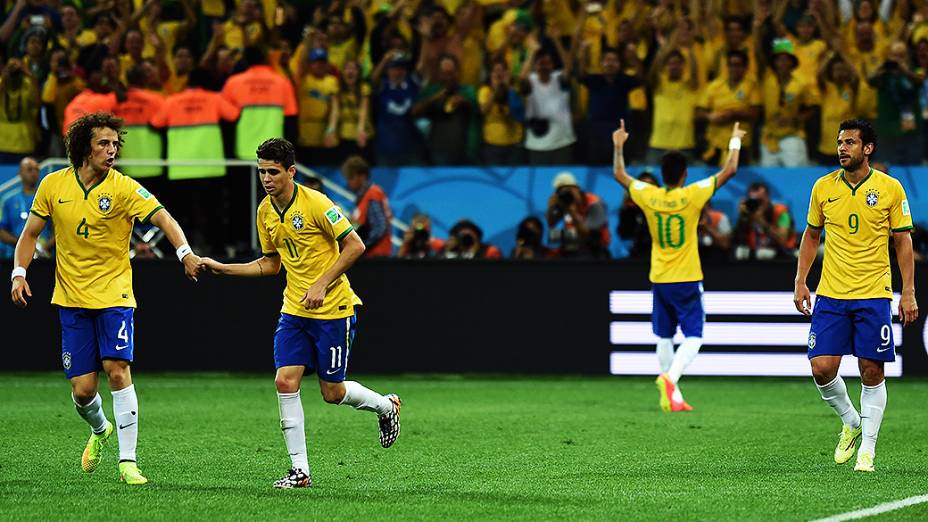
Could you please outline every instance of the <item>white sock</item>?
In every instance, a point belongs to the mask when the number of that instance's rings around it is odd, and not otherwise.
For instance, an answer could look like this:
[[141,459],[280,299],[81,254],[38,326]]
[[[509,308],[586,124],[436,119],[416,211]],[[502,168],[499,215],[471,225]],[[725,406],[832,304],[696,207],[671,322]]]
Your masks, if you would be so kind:
[[883,415],[887,401],[887,392],[884,381],[875,386],[869,386],[863,385],[861,393],[861,413],[862,439],[859,452],[868,451],[871,455],[875,455],[875,447]]
[[671,397],[672,401],[677,402],[681,402],[684,400],[681,392],[679,386],[675,386]]
[[841,377],[837,376],[833,381],[827,384],[823,385],[816,384],[820,392],[822,399],[828,403],[839,417],[841,417],[843,423],[855,429],[861,425],[861,418],[851,401],[847,391],[846,385]]
[[96,394],[94,398],[86,405],[80,405],[72,393],[72,399],[80,416],[89,424],[93,433],[98,434],[102,434],[105,430],[107,421],[102,408],[102,400],[99,394]]
[[293,468],[301,470],[308,474],[310,470],[308,460],[306,445],[304,422],[304,414],[299,391],[292,393],[277,393],[278,397],[281,427],[287,449],[290,456]]
[[670,368],[674,355],[674,345],[672,339],[668,338],[660,338],[656,345],[656,352],[661,373],[666,373]]
[[698,337],[686,337],[683,342],[677,349],[667,374],[675,385],[679,380],[687,366],[694,360],[700,349],[702,344],[702,338]]
[[114,417],[116,422],[120,456],[120,461],[136,461],[136,452],[138,432],[138,403],[134,385],[130,385],[124,389],[112,392]]
[[345,405],[349,405],[357,409],[376,412],[379,416],[392,412],[394,407],[392,402],[384,396],[365,387],[359,383],[354,381],[344,381],[346,391],[343,400],[338,404]]

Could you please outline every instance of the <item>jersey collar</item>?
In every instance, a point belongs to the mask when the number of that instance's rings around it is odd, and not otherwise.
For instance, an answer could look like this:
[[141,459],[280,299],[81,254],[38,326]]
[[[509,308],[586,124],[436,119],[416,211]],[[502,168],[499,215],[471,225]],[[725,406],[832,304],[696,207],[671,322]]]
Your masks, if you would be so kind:
[[76,182],[81,189],[84,195],[84,200],[87,200],[91,191],[98,186],[104,182],[107,178],[109,174],[109,168],[106,172],[100,179],[89,188],[86,188],[80,179],[77,170],[72,167]]
[[286,206],[282,211],[277,209],[276,205],[272,198],[270,201],[272,207],[278,215],[282,223],[284,221],[284,217],[287,212],[292,206],[297,198],[297,194],[299,191],[299,186],[294,181],[294,187],[293,194],[290,200]]
[[867,175],[858,183],[856,187],[852,187],[846,179],[845,174],[845,170],[841,168],[840,178],[851,191],[852,192],[852,196],[856,194],[856,190],[860,189],[863,184],[871,177],[874,171],[871,166]]

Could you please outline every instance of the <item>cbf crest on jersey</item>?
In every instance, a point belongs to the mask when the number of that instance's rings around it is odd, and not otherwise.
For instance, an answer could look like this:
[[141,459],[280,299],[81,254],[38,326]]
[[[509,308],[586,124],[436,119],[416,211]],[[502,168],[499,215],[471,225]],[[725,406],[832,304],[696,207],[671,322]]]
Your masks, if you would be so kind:
[[878,204],[879,200],[879,193],[876,189],[871,189],[866,192],[866,202],[867,206],[873,208]]
[[113,197],[107,193],[103,193],[98,196],[98,208],[102,213],[107,214],[111,209],[113,205]]
[[812,331],[809,335],[808,342],[808,346],[809,350],[815,349],[814,348],[816,344],[816,334]]
[[63,368],[66,370],[70,370],[72,361],[71,362],[72,357],[70,352],[63,352],[62,355],[62,360]]
[[292,214],[291,220],[291,224],[294,230],[298,231],[302,231],[305,226],[305,219],[300,211],[297,211]]

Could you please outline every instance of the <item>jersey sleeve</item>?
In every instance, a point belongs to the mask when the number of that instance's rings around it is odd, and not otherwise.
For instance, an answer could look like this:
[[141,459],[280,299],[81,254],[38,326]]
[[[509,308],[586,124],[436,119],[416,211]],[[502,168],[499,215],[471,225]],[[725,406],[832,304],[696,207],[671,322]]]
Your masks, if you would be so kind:
[[807,224],[813,228],[820,229],[824,227],[824,214],[822,209],[821,198],[819,192],[820,183],[816,183],[813,187],[810,198],[808,215],[807,216]]
[[353,226],[346,216],[345,217],[341,209],[325,196],[313,200],[312,206],[313,218],[318,227],[328,235],[339,241],[347,235],[353,230]]
[[890,222],[890,227],[893,232],[899,232],[913,230],[913,219],[911,213],[909,204],[904,189],[898,181],[895,181],[894,196],[889,218]]
[[40,182],[36,192],[30,212],[35,215],[43,219],[48,220],[52,212],[52,200],[50,192],[52,192],[50,185],[50,178],[46,178]]
[[256,225],[258,238],[261,250],[263,256],[268,257],[279,255],[277,249],[272,240],[269,232],[266,226],[266,222],[263,216],[262,210],[266,210],[266,207],[258,207]]
[[717,176],[714,175],[704,179],[693,183],[688,186],[691,201],[700,209],[709,201],[714,194],[717,187]]
[[648,195],[657,187],[643,181],[635,180],[629,186],[629,195],[633,202],[635,202],[639,207],[644,208],[649,207],[646,203]]
[[127,201],[127,205],[129,216],[133,219],[137,219],[143,223],[147,223],[155,213],[163,207],[154,196],[137,181],[131,178],[126,178]]

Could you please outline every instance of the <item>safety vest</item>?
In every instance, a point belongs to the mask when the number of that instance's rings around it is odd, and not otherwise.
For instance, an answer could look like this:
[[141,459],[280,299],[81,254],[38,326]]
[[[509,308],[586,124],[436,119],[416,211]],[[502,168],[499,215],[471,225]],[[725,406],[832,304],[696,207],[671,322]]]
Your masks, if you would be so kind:
[[[162,155],[162,148],[163,144],[161,134],[150,126],[153,116],[158,113],[165,101],[163,97],[154,91],[138,88],[129,88],[126,101],[117,104],[113,113],[124,120],[126,134],[125,142],[120,152],[120,158],[129,160],[138,159],[160,159]],[[120,171],[127,175],[137,178],[160,176],[163,172],[162,167],[128,166],[121,166]]]
[[293,87],[289,80],[276,72],[269,65],[255,65],[241,73],[231,76],[227,81],[222,91],[222,96],[242,111],[236,129],[236,155],[239,159],[252,160],[256,159],[256,148],[268,138],[283,136],[284,126],[284,116],[295,116],[298,110]]

